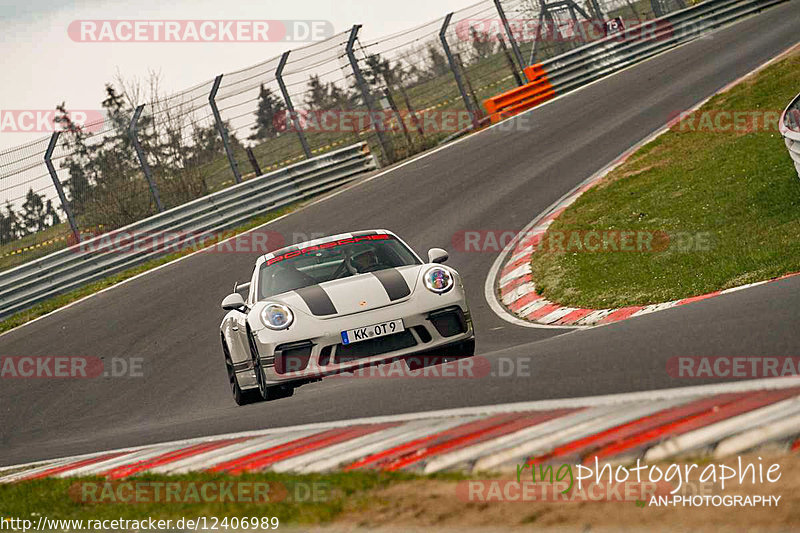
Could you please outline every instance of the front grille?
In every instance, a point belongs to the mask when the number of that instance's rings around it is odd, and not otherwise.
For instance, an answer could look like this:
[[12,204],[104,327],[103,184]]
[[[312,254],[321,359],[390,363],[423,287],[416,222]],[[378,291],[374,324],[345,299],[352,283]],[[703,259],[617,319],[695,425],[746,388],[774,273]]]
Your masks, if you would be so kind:
[[383,337],[375,338],[348,345],[338,344],[335,356],[336,363],[344,363],[362,358],[374,356],[415,346],[417,343],[410,331],[408,330]]
[[464,314],[460,308],[456,306],[436,311],[430,313],[428,318],[436,329],[439,334],[443,337],[451,337],[467,331],[466,320]]
[[421,325],[418,325],[411,328],[415,331],[420,339],[424,343],[429,343],[432,339],[431,335],[428,331],[426,327]]
[[295,372],[303,370],[307,367],[312,352],[313,344],[309,341],[298,342],[278,345],[275,350],[275,369],[276,373],[281,374],[288,372]]
[[332,353],[333,345],[329,345],[322,348],[319,359],[319,366],[325,366],[329,364]]

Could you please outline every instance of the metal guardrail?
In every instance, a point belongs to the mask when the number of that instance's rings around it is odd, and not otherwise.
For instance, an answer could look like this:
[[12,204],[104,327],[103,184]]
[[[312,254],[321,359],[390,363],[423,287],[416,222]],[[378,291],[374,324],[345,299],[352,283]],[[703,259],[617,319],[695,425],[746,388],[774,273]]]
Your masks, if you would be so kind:
[[[140,234],[151,235],[166,231],[177,238],[169,244],[179,246],[184,239],[196,238],[198,233],[218,232],[238,226],[257,216],[328,191],[355,179],[364,173],[377,168],[377,164],[366,143],[362,142],[351,146],[324,154],[258,177],[171,209],[112,232],[114,236]],[[164,246],[136,251],[120,253],[107,236],[101,235],[12,269],[0,273],[0,320],[46,299],[75,289],[92,282],[131,268],[168,253]]]
[[537,64],[524,68],[529,83],[484,100],[484,106],[494,122],[534,107],[561,94],[574,90],[620,70],[696,38],[716,29],[771,6],[789,0],[708,0],[700,4],[633,26]]
[[786,107],[779,121],[779,130],[784,139],[786,146],[793,161],[799,177],[800,177],[800,94]]
[[709,0],[702,3],[624,30],[542,62],[548,80],[560,95],[570,91],[698,37],[705,33],[787,0]]

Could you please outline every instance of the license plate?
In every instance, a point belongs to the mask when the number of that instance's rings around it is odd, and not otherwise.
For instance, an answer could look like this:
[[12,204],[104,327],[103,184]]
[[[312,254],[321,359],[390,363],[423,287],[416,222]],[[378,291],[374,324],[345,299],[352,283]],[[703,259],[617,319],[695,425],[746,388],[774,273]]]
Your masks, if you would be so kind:
[[351,329],[341,332],[342,341],[344,345],[350,344],[366,340],[385,336],[404,331],[403,321],[398,319],[369,326]]

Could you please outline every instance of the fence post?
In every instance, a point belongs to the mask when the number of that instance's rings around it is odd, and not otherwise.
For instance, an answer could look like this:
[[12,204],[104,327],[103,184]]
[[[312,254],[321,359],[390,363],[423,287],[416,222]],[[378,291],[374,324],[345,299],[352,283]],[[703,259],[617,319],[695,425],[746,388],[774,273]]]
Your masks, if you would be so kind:
[[412,123],[416,129],[419,136],[424,140],[425,135],[424,130],[420,121],[412,105],[409,97],[405,89],[402,84],[399,84],[399,88],[404,99],[406,107],[410,114]]
[[347,56],[366,106],[370,117],[370,122],[378,137],[381,148],[385,158],[390,163],[394,161],[394,156],[393,151],[386,138],[382,123],[378,124],[377,118],[369,89],[358,65],[354,52],[354,45],[358,35],[361,25],[354,25],[351,31],[346,48],[346,52]]
[[453,72],[458,88],[467,110],[470,114],[474,129],[479,126],[477,114],[467,93],[457,65],[452,54],[446,38],[446,32],[454,12],[448,13],[440,30],[439,35],[452,72]]
[[632,0],[626,0],[626,3],[631,10],[638,23],[642,23],[642,19],[638,11],[635,6],[631,1]]
[[597,0],[590,0],[590,4],[596,18],[598,19],[594,22],[597,24],[601,24],[605,22],[605,17],[603,12]]
[[129,136],[133,144],[141,167],[149,186],[150,190],[155,202],[158,212],[163,212],[164,209],[162,204],[156,184],[153,179],[151,169],[143,151],[137,133],[137,123],[146,104],[141,104],[135,110],[129,128]]
[[483,114],[475,92],[470,80],[463,62],[460,53],[455,53],[453,56],[460,73],[461,73],[467,89],[476,110],[477,119],[483,118]]
[[515,79],[518,86],[523,86],[524,83],[514,62],[510,54],[506,45],[505,41],[500,33],[497,33],[496,36],[501,45],[502,51],[507,61],[511,71]]
[[575,27],[575,31],[579,34],[583,43],[587,43],[588,39],[585,33],[585,29],[579,22],[576,13],[576,9],[570,4],[569,12]]
[[225,151],[229,161],[235,180],[237,184],[241,183],[241,177],[236,160],[230,146],[227,132],[223,123],[217,106],[215,100],[223,75],[219,74],[215,79],[210,93],[208,98],[214,117],[216,125],[222,139]]
[[307,140],[300,124],[299,118],[296,114],[289,94],[282,77],[282,73],[291,51],[286,51],[281,57],[280,61],[275,73],[275,76],[278,83],[289,115],[302,146],[305,155],[307,159],[312,157],[311,151]]
[[246,152],[250,163],[257,177],[263,175],[259,164],[251,147],[247,147]]
[[526,65],[518,45],[514,37],[509,23],[501,4],[501,0],[494,0],[495,7],[501,20],[515,56],[519,65],[519,70],[524,69]]
[[413,149],[413,142],[404,120],[398,109],[389,89],[387,87],[382,91],[389,105],[396,117],[403,132],[407,142],[409,146]]
[[60,134],[60,131],[55,131],[51,137],[48,147],[44,155],[44,160],[58,195],[63,209],[67,216],[76,244],[80,242],[80,234],[71,208],[67,200],[61,183],[59,180],[51,158]]

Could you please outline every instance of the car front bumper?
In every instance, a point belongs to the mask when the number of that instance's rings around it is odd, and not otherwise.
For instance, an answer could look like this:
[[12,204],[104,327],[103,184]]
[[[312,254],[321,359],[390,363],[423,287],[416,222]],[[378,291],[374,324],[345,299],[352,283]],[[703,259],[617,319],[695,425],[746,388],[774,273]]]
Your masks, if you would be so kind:
[[[475,338],[470,313],[461,286],[443,295],[425,294],[399,303],[361,313],[317,321],[316,336],[305,336],[303,330],[291,332],[276,341],[275,331],[261,330],[254,333],[254,339],[267,385],[301,382],[377,364],[385,363],[422,352],[428,357],[437,357],[437,350]],[[342,331],[386,322],[402,318],[404,332],[344,345],[341,336]],[[256,387],[255,373],[251,364],[237,371],[241,388],[248,389]]]

